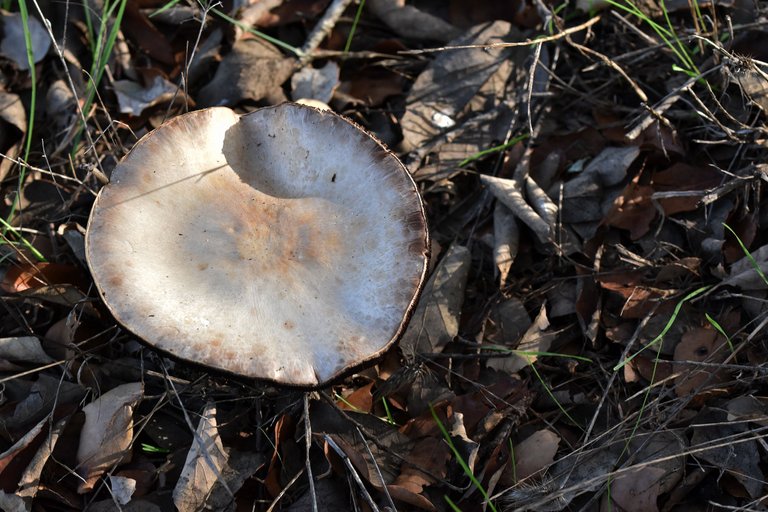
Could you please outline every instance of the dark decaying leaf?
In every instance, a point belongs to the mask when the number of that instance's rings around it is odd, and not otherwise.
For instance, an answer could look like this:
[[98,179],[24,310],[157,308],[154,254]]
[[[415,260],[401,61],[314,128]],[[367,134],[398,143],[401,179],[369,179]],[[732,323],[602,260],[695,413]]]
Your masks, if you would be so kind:
[[439,41],[446,41],[458,35],[458,30],[449,23],[412,5],[405,5],[404,0],[369,0],[367,5],[376,16],[401,37],[415,39],[427,39]]
[[[418,77],[406,99],[406,111],[401,121],[404,139],[403,146],[407,151],[422,147],[428,141],[444,131],[464,122],[461,117],[466,107],[485,83],[492,77],[498,68],[510,54],[510,50],[497,48],[482,52],[472,49],[441,52],[435,59]],[[506,22],[498,21],[491,24],[484,24],[474,27],[458,38],[451,41],[449,45],[485,44],[500,42],[509,38],[516,38],[517,31]]]
[[279,103],[284,96],[280,87],[291,75],[294,64],[292,60],[285,57],[271,44],[260,39],[244,39],[236,42],[230,53],[226,55],[217,69],[213,79],[201,89],[196,98],[200,106],[236,105],[245,100],[255,101],[267,98],[273,103]]
[[464,301],[464,292],[471,262],[471,254],[467,248],[459,245],[453,245],[448,250],[427,283],[409,324],[400,342],[400,346],[404,354],[413,356],[425,353],[439,353],[447,343],[453,340],[458,333],[460,312]]
[[705,408],[695,419],[693,427],[693,434],[691,438],[691,447],[696,449],[696,458],[701,459],[711,465],[732,475],[744,488],[751,498],[756,498],[762,495],[764,484],[761,477],[762,473],[759,465],[760,461],[760,451],[757,440],[751,435],[749,425],[745,423],[728,423],[727,418],[727,412]]

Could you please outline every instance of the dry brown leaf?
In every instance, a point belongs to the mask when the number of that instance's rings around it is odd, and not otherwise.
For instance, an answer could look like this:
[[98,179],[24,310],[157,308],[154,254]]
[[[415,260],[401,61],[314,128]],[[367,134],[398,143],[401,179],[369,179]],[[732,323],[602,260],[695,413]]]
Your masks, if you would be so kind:
[[657,212],[650,199],[654,189],[650,186],[640,185],[634,181],[628,184],[623,193],[616,199],[612,210],[605,218],[606,224],[615,227],[629,231],[631,240],[637,240],[650,231],[650,225],[656,216]]
[[764,290],[768,288],[768,284],[763,280],[752,262],[754,260],[758,267],[764,275],[768,274],[768,245],[765,245],[750,253],[750,257],[745,256],[731,265],[729,276],[723,280],[722,284],[738,287],[744,290]]
[[173,491],[173,500],[179,512],[195,512],[204,509],[206,502],[216,483],[222,479],[222,474],[228,460],[228,454],[221,441],[216,420],[216,406],[210,402],[205,408],[198,424],[194,438],[178,481]]
[[[709,189],[720,185],[723,179],[723,174],[719,171],[710,167],[702,166],[693,166],[682,162],[677,163],[666,169],[653,174],[653,189],[661,194],[659,198],[654,194],[654,199],[660,204],[666,215],[672,215],[680,212],[696,210],[702,198]],[[669,193],[690,192],[690,194],[681,195],[677,197],[668,197]]]
[[85,421],[80,436],[80,442],[77,454],[78,472],[85,480],[77,487],[80,494],[93,490],[97,481],[104,473],[117,464],[130,458],[129,448],[133,438],[133,409],[143,397],[143,384],[139,382],[120,385],[104,394],[84,407]]
[[659,486],[659,479],[664,475],[664,469],[648,466],[621,474],[611,481],[610,500],[605,498],[601,507],[601,511],[646,512],[658,512],[657,499],[660,493]]
[[427,39],[439,41],[446,41],[459,35],[459,30],[446,21],[410,5],[405,5],[405,0],[368,0],[367,7],[392,30],[402,37],[412,39]]
[[502,371],[512,374],[533,363],[538,359],[538,353],[544,352],[548,351],[556,335],[555,333],[549,330],[550,324],[547,316],[546,303],[541,306],[536,318],[525,333],[515,349],[515,352],[510,353],[509,357],[501,358],[493,358],[488,361],[487,366]]
[[551,230],[553,227],[544,220],[528,203],[525,199],[521,187],[515,180],[494,177],[481,174],[480,178],[482,183],[487,186],[496,199],[504,204],[518,218],[531,229],[540,241],[545,244],[551,243]]
[[295,62],[283,56],[272,44],[260,39],[244,39],[236,42],[229,53],[224,58],[217,69],[213,79],[199,91],[197,98],[199,106],[235,105],[244,100],[257,101],[268,97],[271,103],[278,103],[283,100],[284,95],[280,87],[292,74]]
[[413,355],[425,353],[437,353],[458,334],[460,313],[464,300],[464,292],[471,263],[471,256],[468,248],[458,245],[453,245],[449,249],[430,278],[425,287],[418,305],[400,342],[401,348],[405,354]]
[[[727,356],[727,340],[709,324],[705,327],[699,327],[690,330],[683,335],[674,352],[674,361],[718,363],[724,361]],[[709,387],[723,381],[725,377],[723,369],[709,366],[699,367],[686,364],[684,365],[675,365],[676,369],[680,374],[675,380],[675,391],[678,396],[685,396],[693,394],[699,395],[703,386]],[[700,398],[704,398],[703,394]]]
[[[25,134],[27,130],[27,123],[26,112],[19,96],[15,94],[6,92],[0,89],[0,119],[17,128],[21,134]],[[5,132],[0,137],[0,144],[6,143],[5,136]]]
[[501,202],[497,201],[494,210],[493,224],[494,226],[494,260],[500,276],[500,284],[503,288],[506,283],[513,263],[517,255],[519,244],[519,227],[515,216],[512,211]]
[[515,474],[519,482],[541,471],[551,465],[554,460],[561,437],[546,428],[535,432],[514,447],[515,465]]
[[[466,49],[440,53],[418,77],[406,99],[406,110],[401,121],[403,133],[403,147],[408,151],[420,148],[430,139],[462,122],[460,116],[484,84],[493,76],[497,69],[510,54],[510,50],[497,48],[482,52],[472,49]],[[477,25],[449,44],[454,45],[483,44],[501,42],[517,33],[508,22],[497,21],[491,24]]]

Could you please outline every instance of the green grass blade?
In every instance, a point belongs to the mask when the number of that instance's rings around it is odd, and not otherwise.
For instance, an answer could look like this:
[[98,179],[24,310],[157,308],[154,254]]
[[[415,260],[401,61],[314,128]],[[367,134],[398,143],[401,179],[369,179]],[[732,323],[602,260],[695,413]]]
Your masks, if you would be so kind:
[[759,265],[750,252],[743,243],[739,236],[736,233],[727,223],[723,223],[724,228],[725,228],[734,236],[736,240],[746,257],[763,281],[764,283],[768,285],[768,278],[762,270]]
[[451,438],[449,433],[438,417],[431,403],[429,405],[430,411],[445,440],[465,474],[467,475],[472,483],[479,491],[483,496],[489,508],[492,512],[498,512],[495,506],[490,500],[490,496],[479,481],[477,479],[468,465],[456,448]]
[[292,53],[296,56],[299,57],[303,56],[303,52],[299,49],[255,29],[237,20],[214,8],[210,11],[226,21],[235,25],[242,29]]
[[631,356],[614,366],[613,370],[617,371],[622,368],[645,350],[660,342],[675,322],[684,303],[692,299],[710,289],[712,285],[706,285],[708,286],[701,287],[686,295],[676,306],[670,318],[660,333],[649,343],[644,347],[636,352]]
[[350,31],[350,33],[346,41],[343,53],[346,54],[349,52],[353,38],[355,33],[365,4],[365,0],[361,0],[356,12]]
[[10,231],[13,235],[17,237],[20,243],[25,247],[41,262],[46,262],[46,258],[28,241],[22,236],[20,232],[1,217],[0,218],[0,224],[2,224],[5,232]]

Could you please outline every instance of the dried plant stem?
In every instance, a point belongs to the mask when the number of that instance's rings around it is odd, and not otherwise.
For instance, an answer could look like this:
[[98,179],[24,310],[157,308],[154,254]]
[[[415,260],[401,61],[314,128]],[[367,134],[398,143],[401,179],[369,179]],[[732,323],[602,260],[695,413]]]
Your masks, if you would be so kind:
[[351,4],[352,0],[334,0],[327,9],[324,15],[310,34],[301,50],[300,63],[305,64],[311,60],[313,51],[315,50],[335,26],[338,20],[346,8]]

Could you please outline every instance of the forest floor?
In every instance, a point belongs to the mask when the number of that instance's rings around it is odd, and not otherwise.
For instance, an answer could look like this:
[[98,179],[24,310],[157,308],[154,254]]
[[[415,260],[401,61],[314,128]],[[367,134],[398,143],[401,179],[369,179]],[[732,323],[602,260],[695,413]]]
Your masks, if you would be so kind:
[[[768,329],[768,208],[762,209],[768,173],[768,3],[762,1],[600,0],[435,1],[226,0],[213,6],[182,0],[89,0],[88,4],[44,0],[4,0],[0,14],[0,294],[0,508],[7,511],[326,510],[546,511],[587,510],[639,512],[766,509],[768,458]],[[241,113],[296,100],[314,100],[367,129],[402,159],[423,198],[432,243],[428,279],[403,336],[376,362],[312,391],[237,377],[175,358],[115,320],[91,276],[84,246],[91,207],[117,165],[141,137],[185,112],[223,104]],[[163,291],[151,286],[142,293],[164,297]]]

